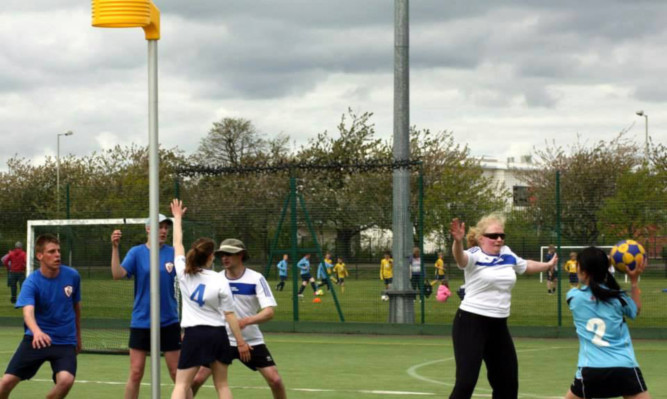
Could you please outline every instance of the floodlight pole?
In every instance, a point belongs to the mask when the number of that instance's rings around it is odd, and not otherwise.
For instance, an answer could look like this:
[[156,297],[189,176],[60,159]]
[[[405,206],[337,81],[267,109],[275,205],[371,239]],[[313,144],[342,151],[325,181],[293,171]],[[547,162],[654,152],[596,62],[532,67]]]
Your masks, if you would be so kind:
[[160,11],[150,0],[93,0],[93,26],[118,28],[135,27],[143,28],[148,45],[149,134],[149,211],[150,283],[151,357],[151,399],[160,399],[160,314],[159,225],[159,167],[158,112],[157,43],[160,37]]
[[640,116],[645,118],[645,152],[644,156],[645,160],[645,163],[648,164],[649,156],[649,145],[648,124],[648,115],[642,110],[636,112],[636,115]]
[[[410,289],[408,260],[413,244],[412,225],[410,221],[409,205],[410,197],[410,170],[408,165],[394,169],[393,175],[393,212],[392,223],[393,239],[392,248],[394,264],[394,283],[392,289],[386,292],[390,299],[389,322],[394,323],[413,324],[415,320],[414,303],[416,292]],[[409,0],[395,0],[395,31],[394,66],[394,109],[393,158],[395,162],[408,161],[410,157],[409,136]]]

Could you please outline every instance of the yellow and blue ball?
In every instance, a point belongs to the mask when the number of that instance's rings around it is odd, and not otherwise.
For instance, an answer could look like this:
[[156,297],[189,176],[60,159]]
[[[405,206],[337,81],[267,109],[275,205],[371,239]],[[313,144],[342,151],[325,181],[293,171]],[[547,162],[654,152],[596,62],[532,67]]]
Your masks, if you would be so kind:
[[613,247],[610,253],[611,264],[619,271],[624,273],[628,270],[634,270],[637,266],[643,262],[646,255],[646,252],[643,246],[635,240],[627,239],[619,242]]

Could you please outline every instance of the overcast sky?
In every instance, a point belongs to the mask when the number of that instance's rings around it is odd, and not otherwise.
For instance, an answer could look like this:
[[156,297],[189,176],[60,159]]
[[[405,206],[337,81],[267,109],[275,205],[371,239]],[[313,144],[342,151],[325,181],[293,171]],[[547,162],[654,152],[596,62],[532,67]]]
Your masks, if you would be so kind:
[[[667,143],[667,3],[663,0],[510,1],[414,0],[410,1],[411,125],[436,131],[451,130],[458,142],[470,145],[473,154],[501,158],[526,154],[553,141],[564,146],[578,139],[588,144],[610,139],[625,128],[643,149],[645,121],[634,113],[643,109],[649,117],[649,133],[654,143]],[[159,132],[161,145],[193,152],[214,122],[226,117],[249,118],[264,135],[288,134],[297,147],[326,129],[332,133],[348,106],[357,112],[373,111],[378,136],[391,139],[393,130],[394,0],[155,0],[162,14],[159,47]],[[101,29],[91,27],[90,0],[3,0],[0,21],[0,121],[3,143],[0,147],[0,167],[5,170],[7,159],[15,155],[39,162],[46,156],[55,156],[57,133],[74,130],[75,136],[61,138],[61,154],[85,155],[119,144],[148,145],[147,46],[141,29]]]

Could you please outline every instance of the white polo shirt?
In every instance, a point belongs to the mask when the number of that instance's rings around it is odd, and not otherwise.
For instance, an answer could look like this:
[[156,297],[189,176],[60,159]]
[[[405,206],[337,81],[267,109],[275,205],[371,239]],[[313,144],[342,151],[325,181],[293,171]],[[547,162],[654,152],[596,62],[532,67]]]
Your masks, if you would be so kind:
[[[255,315],[263,308],[277,306],[276,301],[266,280],[263,275],[253,270],[246,268],[242,276],[235,279],[228,278],[224,269],[220,274],[224,281],[228,283],[234,298],[234,309],[236,314],[239,319]],[[264,344],[262,332],[257,324],[250,324],[243,328],[241,332],[244,339],[250,346]],[[236,339],[227,326],[228,337],[232,346],[236,346]]]
[[182,314],[181,327],[206,326],[226,326],[224,312],[234,311],[233,298],[228,284],[217,272],[207,269],[195,274],[185,274],[185,256],[175,257],[175,266],[182,300]]
[[465,280],[465,297],[461,304],[460,309],[473,313],[489,317],[500,318],[510,317],[511,291],[516,282],[516,274],[523,274],[527,266],[527,261],[513,253],[509,247],[503,246],[500,251],[499,255],[490,255],[483,252],[480,247],[474,247],[465,251],[468,257],[468,264],[463,267]]

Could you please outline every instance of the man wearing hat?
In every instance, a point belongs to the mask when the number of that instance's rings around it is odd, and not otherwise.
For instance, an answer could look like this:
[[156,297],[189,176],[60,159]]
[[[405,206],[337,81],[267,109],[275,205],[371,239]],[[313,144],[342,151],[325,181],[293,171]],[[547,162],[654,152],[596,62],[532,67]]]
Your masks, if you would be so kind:
[[[242,363],[252,371],[259,371],[271,389],[274,399],[281,399],[286,398],[286,390],[271,354],[266,346],[258,324],[264,323],[272,319],[274,315],[274,309],[277,305],[276,301],[264,276],[256,271],[246,268],[242,263],[249,258],[245,244],[240,240],[232,238],[222,241],[215,255],[221,258],[223,269],[220,273],[224,279],[229,285],[234,298],[234,310],[238,318],[243,338],[252,348],[250,361]],[[211,373],[210,369],[202,366],[193,382],[192,389],[195,394]],[[227,325],[227,334],[234,352],[234,358],[239,360],[239,354],[236,348],[236,339]]]
[[6,263],[8,266],[8,286],[10,287],[11,295],[10,300],[12,304],[16,303],[17,297],[17,285],[21,287],[26,276],[26,254],[22,247],[22,243],[18,240],[15,244],[15,248],[7,254]]
[[[111,265],[112,277],[116,280],[134,277],[134,302],[131,321],[129,346],[130,350],[130,372],[125,389],[125,399],[136,399],[139,394],[139,390],[145,367],[146,357],[150,350],[150,251],[149,242],[131,248],[120,263],[119,245],[122,235],[121,230],[116,230],[111,234],[112,252]],[[164,353],[165,361],[171,377],[174,381],[181,347],[180,326],[175,296],[174,281],[176,274],[174,266],[174,247],[165,244],[170,229],[172,225],[172,221],[160,213],[158,238],[159,242],[160,298],[160,351]],[[150,219],[147,218],[145,228],[148,236],[150,232]]]

